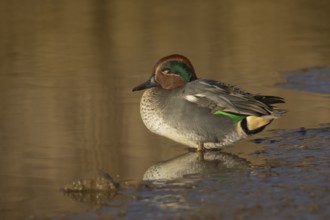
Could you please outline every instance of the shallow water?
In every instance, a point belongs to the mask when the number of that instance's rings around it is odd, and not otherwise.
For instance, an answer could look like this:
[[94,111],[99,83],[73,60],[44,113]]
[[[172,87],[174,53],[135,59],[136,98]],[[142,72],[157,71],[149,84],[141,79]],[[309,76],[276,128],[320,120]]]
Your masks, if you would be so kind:
[[[263,166],[249,167],[243,163],[242,159],[224,154],[219,161],[220,152],[209,152],[206,161],[200,161],[188,162],[190,170],[196,173],[188,175],[185,171],[183,177],[178,175],[174,181],[168,176],[168,172],[179,174],[168,167],[172,165],[179,169],[177,165],[182,164],[182,156],[158,165],[157,175],[168,178],[168,181],[155,181],[150,185],[146,185],[133,192],[129,192],[132,198],[128,199],[127,190],[119,191],[118,197],[126,197],[127,200],[114,199],[108,204],[94,211],[72,214],[63,217],[67,219],[79,218],[87,216],[92,219],[117,217],[115,218],[152,219],[158,218],[166,219],[183,217],[189,219],[245,219],[329,219],[330,215],[329,205],[330,201],[329,171],[330,167],[329,160],[330,126],[326,126],[315,129],[276,130],[273,137],[253,140],[256,143],[265,146],[262,151],[255,152],[255,156],[267,156],[267,161]],[[233,165],[225,170],[222,162]]]
[[[37,0],[27,3],[16,1],[0,1],[0,96],[1,100],[0,117],[0,219],[50,218],[83,218],[94,219],[110,217],[164,219],[176,216],[196,218],[215,217],[236,218],[253,217],[262,219],[280,217],[290,219],[329,218],[329,145],[329,120],[330,116],[329,93],[329,72],[305,69],[330,65],[330,3],[305,1],[236,1],[211,1],[207,4],[182,1],[151,2],[117,1],[44,1]],[[282,119],[276,121],[263,133],[240,142],[225,151],[247,162],[248,166],[224,167],[223,160],[202,164],[192,161],[199,168],[198,172],[185,172],[183,176],[162,185],[154,183],[120,190],[117,195],[101,206],[86,202],[79,202],[63,194],[59,189],[72,180],[98,169],[106,171],[118,180],[141,181],[147,169],[161,161],[170,161],[180,155],[189,155],[185,147],[166,139],[150,133],[144,126],[139,115],[139,101],[142,94],[130,92],[133,87],[147,79],[155,62],[161,57],[173,53],[180,53],[189,57],[193,63],[199,76],[203,78],[211,78],[237,85],[248,91],[284,97],[288,102],[283,106],[289,113]]]

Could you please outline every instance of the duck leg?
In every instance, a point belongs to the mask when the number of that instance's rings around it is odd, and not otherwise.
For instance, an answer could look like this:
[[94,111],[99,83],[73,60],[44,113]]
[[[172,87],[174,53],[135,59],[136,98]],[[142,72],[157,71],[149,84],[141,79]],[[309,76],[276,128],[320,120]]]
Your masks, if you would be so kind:
[[197,152],[198,154],[198,158],[197,159],[201,161],[204,160],[204,152],[203,154],[204,149],[203,142],[198,142]]
[[203,142],[198,142],[197,145],[198,143],[197,151],[200,152],[204,150],[204,146]]

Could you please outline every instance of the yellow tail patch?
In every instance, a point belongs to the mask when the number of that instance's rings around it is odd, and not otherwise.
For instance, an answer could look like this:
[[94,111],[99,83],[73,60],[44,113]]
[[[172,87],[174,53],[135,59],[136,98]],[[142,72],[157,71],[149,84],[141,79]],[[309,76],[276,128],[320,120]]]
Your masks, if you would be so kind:
[[260,117],[254,116],[249,116],[246,118],[247,122],[247,127],[249,131],[253,131],[264,126],[265,126],[270,123],[273,119]]

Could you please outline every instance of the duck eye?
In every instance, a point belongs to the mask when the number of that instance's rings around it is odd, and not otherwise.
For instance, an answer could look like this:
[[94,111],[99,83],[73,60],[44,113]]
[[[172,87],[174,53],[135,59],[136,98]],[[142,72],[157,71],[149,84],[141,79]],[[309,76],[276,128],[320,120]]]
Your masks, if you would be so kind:
[[170,73],[170,69],[166,68],[162,70],[162,73],[166,74]]

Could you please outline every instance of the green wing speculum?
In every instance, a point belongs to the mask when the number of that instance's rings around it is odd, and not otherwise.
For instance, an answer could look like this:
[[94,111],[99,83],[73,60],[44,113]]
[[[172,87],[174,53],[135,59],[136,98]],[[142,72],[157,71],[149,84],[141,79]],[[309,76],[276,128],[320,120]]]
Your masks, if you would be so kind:
[[230,113],[218,110],[212,114],[221,115],[223,115],[228,117],[233,121],[231,122],[236,123],[242,120],[248,116],[237,115]]

